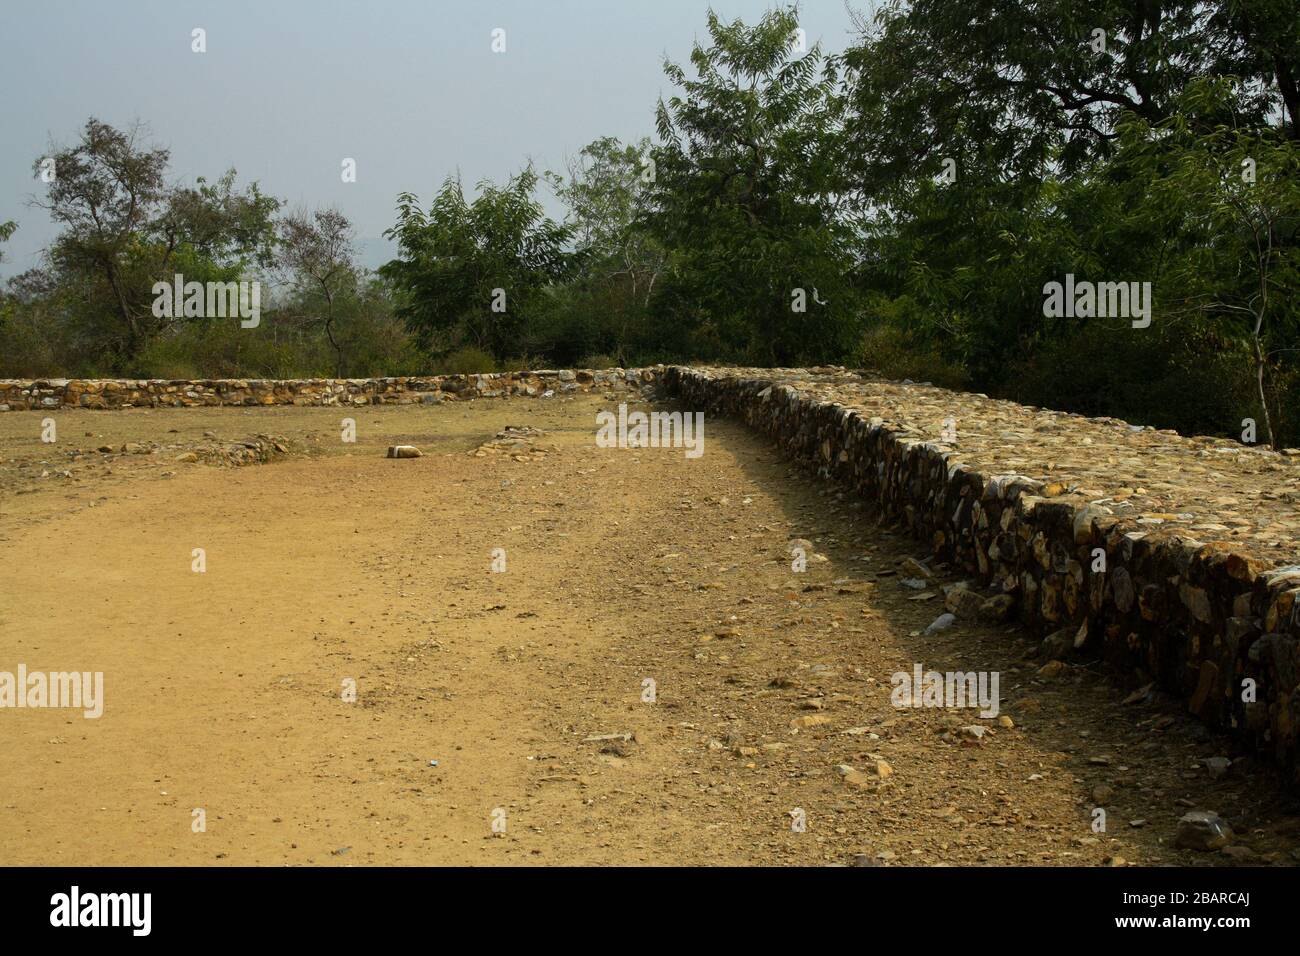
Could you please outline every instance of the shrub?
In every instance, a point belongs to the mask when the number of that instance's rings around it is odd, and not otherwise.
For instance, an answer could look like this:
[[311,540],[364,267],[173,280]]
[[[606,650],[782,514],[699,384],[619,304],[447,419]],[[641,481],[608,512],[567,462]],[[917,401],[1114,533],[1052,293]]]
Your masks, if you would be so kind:
[[435,363],[435,374],[473,374],[494,372],[498,371],[497,363],[491,354],[484,350],[473,346],[465,346],[454,351]]
[[892,325],[882,324],[868,329],[861,337],[853,359],[855,365],[874,371],[887,378],[897,380],[908,379],[957,390],[967,388],[970,377],[964,368],[940,356],[932,344],[917,343],[907,332]]

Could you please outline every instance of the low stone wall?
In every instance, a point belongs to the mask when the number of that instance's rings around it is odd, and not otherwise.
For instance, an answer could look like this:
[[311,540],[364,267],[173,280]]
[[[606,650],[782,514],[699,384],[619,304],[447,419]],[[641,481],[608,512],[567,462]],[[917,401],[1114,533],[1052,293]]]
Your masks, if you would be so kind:
[[97,409],[173,406],[264,406],[276,405],[325,406],[357,406],[516,396],[538,397],[549,391],[556,393],[596,390],[621,390],[653,383],[658,369],[614,369],[610,370],[545,370],[503,373],[362,379],[309,379],[287,380],[224,379],[200,380],[90,380],[84,379],[0,380],[0,411],[47,410],[75,407]]
[[999,618],[998,605],[1042,634],[1047,657],[1102,658],[1137,685],[1156,683],[1186,701],[1190,711],[1281,763],[1292,785],[1300,787],[1296,721],[1300,714],[1300,566],[1300,460],[1218,439],[1187,438],[1110,419],[1090,419],[907,383],[889,383],[838,370],[717,370],[668,367],[662,384],[685,408],[733,414],[771,437],[790,456],[848,487],[928,543],[936,556],[971,575],[977,587],[969,599],[947,602],[960,615]]

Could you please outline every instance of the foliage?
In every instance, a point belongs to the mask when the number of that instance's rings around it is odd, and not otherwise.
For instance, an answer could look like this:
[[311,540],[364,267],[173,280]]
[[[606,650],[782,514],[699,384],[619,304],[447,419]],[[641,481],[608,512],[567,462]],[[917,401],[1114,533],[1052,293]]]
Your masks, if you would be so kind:
[[474,346],[465,346],[453,351],[435,363],[434,370],[436,374],[479,374],[497,371],[496,359],[490,354]]
[[385,235],[398,241],[400,256],[379,270],[399,294],[398,314],[405,319],[423,349],[442,351],[467,343],[504,359],[538,310],[547,286],[563,279],[570,271],[574,256],[566,247],[572,231],[548,219],[533,194],[538,178],[529,167],[500,188],[486,181],[479,184],[479,196],[467,203],[459,178],[447,179],[426,212],[419,207],[416,195],[403,192],[398,198],[398,222]]
[[336,329],[338,308],[357,301],[358,270],[354,263],[353,228],[347,218],[337,209],[321,209],[309,215],[301,210],[286,216],[279,222],[280,266],[295,284],[294,304],[312,320],[318,322],[335,354],[334,375],[342,378],[347,364],[345,351]]
[[651,229],[673,256],[658,308],[662,320],[688,328],[694,348],[770,364],[822,361],[844,353],[852,344],[856,298],[849,278],[855,263],[853,230],[841,211],[838,127],[843,109],[834,63],[823,57],[818,45],[801,54],[794,11],[774,10],[753,27],[708,15],[711,46],[695,45],[691,55],[694,79],[675,63],[665,63],[665,74],[684,91],[659,104],[656,122],[661,143],[653,152],[656,178]]

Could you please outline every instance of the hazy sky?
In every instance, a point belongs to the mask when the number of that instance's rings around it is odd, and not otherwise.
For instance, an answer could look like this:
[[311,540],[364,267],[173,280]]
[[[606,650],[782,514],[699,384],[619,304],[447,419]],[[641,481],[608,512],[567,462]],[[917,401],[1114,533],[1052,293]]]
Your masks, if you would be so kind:
[[[257,179],[265,190],[298,206],[337,205],[355,222],[365,264],[374,265],[386,257],[380,234],[393,223],[395,194],[410,189],[426,200],[446,176],[459,170],[468,188],[483,177],[501,181],[531,158],[540,170],[561,168],[565,159],[602,134],[629,140],[652,134],[656,98],[673,92],[660,67],[664,56],[684,63],[694,39],[707,37],[705,0],[281,0],[201,2],[126,0],[5,0],[0,48],[0,221],[15,219],[20,228],[6,246],[0,274],[7,277],[38,264],[38,254],[56,232],[44,211],[26,205],[41,189],[31,167],[52,141],[69,144],[90,115],[118,126],[144,120],[155,143],[171,149],[173,179],[214,178],[233,165],[242,184]],[[849,41],[850,19],[843,0],[803,0],[801,21],[810,44],[820,39],[827,51],[841,51]],[[773,4],[761,0],[716,0],[711,6],[725,19],[755,20]],[[357,160],[357,183],[341,182],[341,163],[346,156]],[[191,52],[191,30],[206,29],[207,53]],[[491,52],[491,32],[505,29],[506,53]],[[559,208],[541,187],[553,215]]]

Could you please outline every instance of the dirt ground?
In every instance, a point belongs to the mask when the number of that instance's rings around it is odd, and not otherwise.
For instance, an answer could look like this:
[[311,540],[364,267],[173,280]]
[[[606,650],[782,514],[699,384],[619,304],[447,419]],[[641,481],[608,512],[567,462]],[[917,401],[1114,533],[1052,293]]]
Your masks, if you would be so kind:
[[[403,407],[133,410],[55,413],[59,442],[41,444],[41,413],[0,414],[0,669],[104,671],[104,716],[91,720],[69,710],[0,709],[0,864],[224,865],[508,864],[1295,865],[1300,858],[1300,806],[1280,793],[1267,766],[1242,758],[1219,776],[1206,759],[1237,754],[1158,693],[1135,700],[1095,666],[1071,665],[1056,679],[1040,677],[1035,641],[1016,627],[960,624],[927,637],[922,630],[942,612],[943,568],[923,591],[901,586],[905,558],[927,558],[923,548],[836,490],[797,471],[739,423],[708,418],[704,456],[688,460],[681,449],[603,449],[595,446],[595,413],[617,402],[594,396]],[[1002,701],[998,720],[951,708],[897,709],[891,702],[891,674],[925,670],[998,671]],[[176,460],[192,445],[262,433],[289,439],[284,461],[236,468]],[[1191,808],[1217,811],[1237,832],[1226,853],[1175,849],[1176,821]],[[472,454],[506,424],[539,427],[541,455]],[[389,461],[383,449],[396,441],[420,446],[424,458]],[[812,542],[807,571],[792,571],[790,541]],[[340,441],[341,418],[356,418],[356,444]],[[206,551],[206,571],[192,571],[193,548]],[[1095,808],[1105,808],[1106,832],[1094,832]]]

